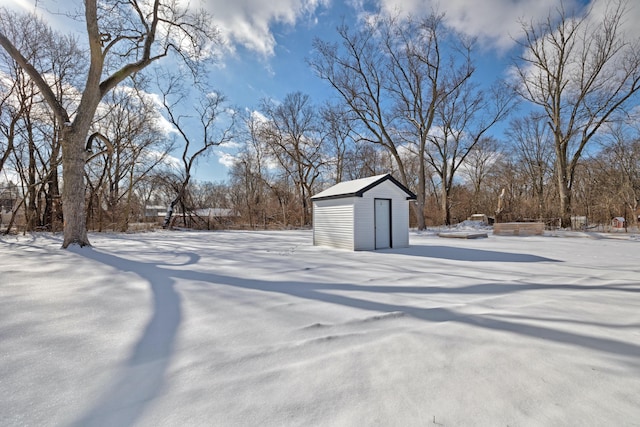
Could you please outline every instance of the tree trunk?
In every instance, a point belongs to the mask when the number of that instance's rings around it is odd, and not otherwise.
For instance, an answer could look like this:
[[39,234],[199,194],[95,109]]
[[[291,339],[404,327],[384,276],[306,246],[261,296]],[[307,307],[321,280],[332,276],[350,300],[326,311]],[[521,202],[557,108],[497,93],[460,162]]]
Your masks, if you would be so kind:
[[171,202],[167,211],[163,224],[163,228],[166,229],[170,227],[171,221],[173,214],[175,206],[179,201],[181,196],[179,196]]
[[559,189],[560,211],[561,227],[571,227],[571,193],[566,182],[559,178],[558,189]]
[[448,226],[451,225],[450,204],[449,191],[447,187],[446,181],[443,179],[441,190],[442,193],[441,200],[442,217],[444,224]]
[[19,212],[20,207],[23,206],[26,199],[22,198],[21,202],[14,208],[13,208],[10,219],[5,232],[4,231],[4,235],[8,235],[13,226],[14,223],[18,212]]
[[38,224],[37,199],[38,192],[36,182],[36,155],[35,153],[36,149],[31,126],[29,126],[28,135],[28,155],[29,163],[27,167],[27,175],[26,179],[27,183],[27,195],[28,201],[25,207],[26,221],[26,229],[29,231],[35,231]]
[[86,225],[84,168],[86,159],[85,145],[80,132],[75,132],[65,129],[62,134],[63,146],[62,152],[63,174],[63,187],[62,198],[63,202],[64,232],[64,239],[62,247],[66,249],[69,245],[76,244],[82,247],[91,245],[88,239]]
[[541,173],[536,186],[537,199],[538,203],[538,218],[542,221],[545,215],[544,210],[544,203],[545,189],[544,180]]
[[425,170],[424,149],[424,145],[422,142],[421,144],[419,156],[419,177],[416,201],[415,205],[416,209],[417,226],[418,230],[425,230],[426,228],[424,212],[425,208],[426,182]]
[[120,223],[119,228],[121,232],[127,232],[133,209],[132,204],[133,200],[132,199],[134,188],[134,182],[135,184],[134,175],[134,169],[132,166],[129,176],[129,183],[127,193],[126,209]]
[[561,227],[571,227],[571,190],[569,187],[568,173],[569,173],[567,165],[566,156],[562,152],[557,151],[558,155],[557,166],[558,192],[559,196]]
[[164,220],[163,227],[165,229],[171,228],[172,218],[176,205],[180,203],[183,209],[182,210],[183,218],[186,218],[186,211],[184,207],[183,199],[185,195],[186,189],[190,180],[190,174],[187,174],[187,178],[185,180],[181,185],[180,189],[176,197],[170,204],[169,208],[167,212]]
[[416,202],[411,204],[413,207],[417,222],[417,226],[418,230],[426,230],[426,224],[424,216],[425,201],[425,197],[417,193]]
[[[54,232],[59,231],[57,227],[59,224],[59,220],[62,216],[59,210],[59,196],[60,198],[58,183],[58,175],[57,168],[52,160],[47,179],[47,187],[44,214],[44,221],[50,231]],[[56,159],[58,158],[57,149],[51,152],[55,153]],[[52,159],[53,159],[54,154],[52,154]]]

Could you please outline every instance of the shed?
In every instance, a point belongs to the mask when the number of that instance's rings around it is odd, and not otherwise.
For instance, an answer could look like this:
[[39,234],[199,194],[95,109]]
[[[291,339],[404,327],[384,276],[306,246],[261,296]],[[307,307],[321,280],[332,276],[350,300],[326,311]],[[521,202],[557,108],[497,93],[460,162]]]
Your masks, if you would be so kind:
[[615,229],[621,229],[625,228],[625,218],[621,217],[614,217],[612,220],[612,227]]
[[384,174],[356,180],[341,182],[313,196],[313,245],[334,247],[352,250],[368,250],[405,247],[409,246],[409,201],[417,198],[414,194],[389,174]]

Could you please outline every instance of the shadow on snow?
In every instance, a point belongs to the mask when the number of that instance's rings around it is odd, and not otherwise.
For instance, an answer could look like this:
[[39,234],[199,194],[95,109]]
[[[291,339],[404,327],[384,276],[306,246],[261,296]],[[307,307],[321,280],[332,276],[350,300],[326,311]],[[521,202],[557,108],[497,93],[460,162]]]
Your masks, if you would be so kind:
[[[165,375],[171,359],[178,330],[182,317],[180,296],[174,287],[178,279],[208,283],[212,286],[228,286],[284,295],[381,313],[400,312],[428,322],[456,322],[476,327],[509,332],[631,358],[640,358],[640,345],[607,338],[596,337],[558,330],[549,327],[518,323],[516,318],[500,318],[477,314],[462,314],[448,308],[424,308],[388,303],[332,293],[334,291],[357,291],[369,293],[460,294],[495,294],[548,289],[572,291],[614,290],[624,292],[640,292],[638,287],[561,285],[520,283],[500,284],[480,284],[461,287],[433,286],[381,286],[265,280],[252,278],[243,278],[178,268],[197,265],[200,259],[196,253],[176,253],[189,259],[181,264],[162,264],[134,261],[90,248],[76,250],[80,255],[121,270],[133,272],[148,281],[153,299],[153,313],[119,375],[88,412],[76,421],[75,425],[132,425],[143,413],[147,404],[155,398],[163,387]],[[484,250],[419,246],[393,252],[409,255],[460,260],[518,262],[554,261],[546,258],[523,254],[509,254]]]
[[417,245],[411,245],[410,247],[385,250],[379,252],[386,252],[414,256],[461,261],[486,262],[530,263],[537,262],[560,262],[552,259],[529,254],[503,252],[479,249],[461,248],[445,246]]
[[[146,403],[150,402],[162,388],[165,374],[172,355],[178,328],[182,318],[180,297],[174,288],[175,278],[171,269],[155,263],[133,261],[89,248],[75,249],[76,253],[104,264],[112,266],[122,271],[128,271],[138,275],[149,283],[153,301],[152,315],[121,371],[119,376],[93,407],[73,424],[77,426],[94,425],[133,425],[142,413]],[[195,264],[200,260],[199,255],[192,253],[180,253],[188,257],[188,261],[181,264],[170,264],[171,267],[184,266]]]

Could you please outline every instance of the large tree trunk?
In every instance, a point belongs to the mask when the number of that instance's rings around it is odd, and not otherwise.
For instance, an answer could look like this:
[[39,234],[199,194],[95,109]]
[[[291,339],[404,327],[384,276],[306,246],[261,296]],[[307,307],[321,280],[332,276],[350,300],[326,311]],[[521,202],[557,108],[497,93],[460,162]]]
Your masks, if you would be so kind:
[[[418,187],[416,194],[416,202],[410,205],[413,207],[417,222],[417,227],[420,231],[426,229],[424,214],[425,202],[425,193],[426,193],[424,180],[419,178]],[[406,188],[410,188],[404,166],[400,157],[394,149],[391,153],[394,155],[400,176],[400,181]],[[424,176],[423,172],[425,168],[421,167],[421,176]]]
[[449,192],[447,184],[443,178],[443,182],[441,188],[441,203],[442,217],[444,224],[448,226],[451,225],[450,203]]
[[29,163],[27,167],[27,174],[26,178],[27,186],[27,196],[28,202],[25,207],[27,231],[35,231],[38,224],[38,209],[37,205],[38,199],[38,186],[36,180],[36,171],[37,167],[36,162],[36,149],[33,134],[29,125],[28,138],[28,155]]
[[84,169],[86,158],[84,139],[79,137],[78,133],[65,129],[62,136],[63,140],[62,158],[63,168],[63,187],[62,198],[63,202],[64,232],[64,239],[62,247],[66,249],[69,245],[76,244],[80,246],[90,246],[86,229],[85,194]]
[[556,137],[556,155],[557,157],[556,164],[558,191],[560,206],[560,211],[561,227],[571,227],[571,190],[569,184],[569,170],[566,151],[566,143],[562,143],[559,137]]
[[62,218],[62,214],[60,211],[60,196],[58,178],[58,169],[57,160],[59,156],[59,150],[55,145],[51,155],[49,174],[47,178],[47,193],[44,215],[44,222],[48,225],[48,229],[53,232],[60,231],[58,227]]
[[172,218],[174,210],[176,205],[179,201],[181,196],[179,196],[173,200],[170,204],[164,219],[163,226],[164,230],[170,228]]
[[182,211],[183,217],[186,213],[184,207],[183,199],[185,195],[187,187],[190,181],[190,177],[189,168],[187,168],[187,176],[181,184],[180,188],[175,199],[171,202],[166,214],[163,224],[163,228],[167,229],[171,227],[172,217],[176,206],[179,202],[183,207]]
[[418,230],[425,230],[426,226],[424,213],[425,207],[426,183],[425,169],[424,150],[424,144],[421,144],[419,156],[420,156],[419,169],[419,177],[416,201],[416,210],[417,226]]
[[561,227],[571,227],[571,191],[566,180],[563,173],[561,172],[561,168],[559,168],[558,173],[558,188],[559,192]]
[[419,191],[416,197],[416,202],[411,205],[414,207],[414,212],[416,216],[418,230],[426,230],[426,224],[424,214],[425,204],[425,198],[423,194],[421,195]]

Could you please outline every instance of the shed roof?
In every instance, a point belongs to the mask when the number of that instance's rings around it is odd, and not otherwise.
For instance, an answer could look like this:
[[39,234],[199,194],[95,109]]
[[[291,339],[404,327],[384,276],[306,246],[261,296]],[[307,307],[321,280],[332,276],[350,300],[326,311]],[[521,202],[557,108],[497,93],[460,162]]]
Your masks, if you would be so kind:
[[362,197],[364,193],[384,182],[389,180],[407,194],[407,199],[410,200],[416,199],[416,195],[389,174],[384,174],[355,180],[342,182],[335,185],[313,196],[311,200],[319,200],[334,199],[352,197]]

